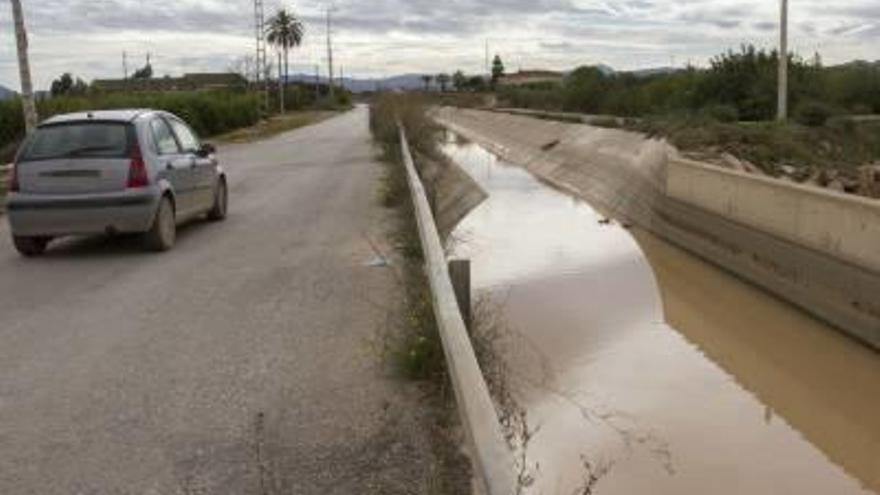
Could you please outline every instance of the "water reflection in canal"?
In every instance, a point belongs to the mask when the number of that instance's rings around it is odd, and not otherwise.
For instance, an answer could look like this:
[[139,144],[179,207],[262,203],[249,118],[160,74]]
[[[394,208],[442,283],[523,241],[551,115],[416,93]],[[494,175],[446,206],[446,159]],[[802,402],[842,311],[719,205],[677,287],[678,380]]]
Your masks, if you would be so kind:
[[456,256],[472,259],[474,289],[498,301],[510,334],[499,346],[511,370],[511,387],[537,432],[528,445],[529,464],[536,477],[534,493],[570,493],[585,486],[591,473],[599,479],[594,494],[840,494],[880,492],[880,355],[855,343],[805,314],[645,233],[607,224],[589,205],[546,187],[520,168],[505,165],[477,145],[457,142],[451,134],[443,150],[489,192],[489,199],[467,217],[454,232]]

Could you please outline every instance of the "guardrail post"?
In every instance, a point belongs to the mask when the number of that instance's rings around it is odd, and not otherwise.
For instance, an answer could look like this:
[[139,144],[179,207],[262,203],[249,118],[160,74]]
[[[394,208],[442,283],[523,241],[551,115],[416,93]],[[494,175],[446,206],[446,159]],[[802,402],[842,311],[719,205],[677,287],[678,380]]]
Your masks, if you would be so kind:
[[448,267],[450,276],[460,311],[466,327],[469,332],[472,332],[472,312],[471,289],[471,267],[470,260],[449,260]]

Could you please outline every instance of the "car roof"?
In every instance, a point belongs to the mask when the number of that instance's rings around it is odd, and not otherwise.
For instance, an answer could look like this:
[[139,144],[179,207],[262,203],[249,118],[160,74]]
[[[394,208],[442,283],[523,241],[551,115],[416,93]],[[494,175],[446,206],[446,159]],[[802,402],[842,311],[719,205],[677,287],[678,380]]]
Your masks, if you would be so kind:
[[148,109],[120,109],[118,110],[105,110],[87,111],[64,114],[54,116],[41,123],[41,125],[49,125],[92,120],[104,122],[117,122],[126,123],[131,122],[143,115],[155,112],[154,110]]

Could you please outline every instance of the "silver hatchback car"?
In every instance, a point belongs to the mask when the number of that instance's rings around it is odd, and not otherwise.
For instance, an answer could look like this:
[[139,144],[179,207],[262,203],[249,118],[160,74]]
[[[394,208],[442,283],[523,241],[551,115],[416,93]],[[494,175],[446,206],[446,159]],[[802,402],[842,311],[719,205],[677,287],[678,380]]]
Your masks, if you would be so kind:
[[193,130],[181,119],[170,113],[152,110],[115,110],[79,113],[56,116],[44,122],[27,138],[16,157],[10,177],[7,210],[15,247],[24,256],[36,256],[45,252],[50,241],[60,236],[108,233],[141,233],[148,248],[159,251],[169,250],[175,242],[177,224],[203,215],[214,221],[226,218],[228,193],[225,173],[214,156],[215,147],[200,142]]

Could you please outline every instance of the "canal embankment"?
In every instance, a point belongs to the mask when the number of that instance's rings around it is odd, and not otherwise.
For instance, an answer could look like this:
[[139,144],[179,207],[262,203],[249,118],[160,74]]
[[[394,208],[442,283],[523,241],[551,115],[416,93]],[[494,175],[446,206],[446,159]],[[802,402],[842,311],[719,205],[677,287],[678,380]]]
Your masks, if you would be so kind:
[[678,494],[682,493],[751,494],[866,494],[880,491],[880,424],[875,419],[880,404],[874,391],[880,377],[880,362],[875,351],[834,330],[824,322],[635,225],[625,230],[590,204],[543,184],[525,169],[509,163],[475,143],[449,136],[442,150],[488,193],[487,199],[462,220],[451,236],[450,257],[471,259],[474,297],[490,304],[497,322],[493,348],[505,374],[504,387],[521,413],[527,435],[515,440],[516,458],[532,483],[526,493]]
[[537,177],[590,202],[596,209],[626,225],[637,225],[749,281],[819,317],[874,348],[880,349],[880,263],[880,202],[728,170],[683,159],[669,144],[626,131],[474,110],[443,108],[434,111],[434,118],[448,128],[476,142],[510,162],[524,167]]

